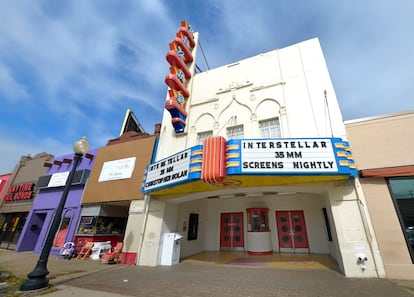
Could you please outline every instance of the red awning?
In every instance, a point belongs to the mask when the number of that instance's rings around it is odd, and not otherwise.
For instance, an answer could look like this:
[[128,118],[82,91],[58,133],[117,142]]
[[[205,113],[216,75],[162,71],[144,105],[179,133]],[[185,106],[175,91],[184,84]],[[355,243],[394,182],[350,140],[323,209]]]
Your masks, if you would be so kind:
[[360,176],[363,177],[385,177],[406,176],[414,176],[414,165],[409,165],[407,166],[390,167],[384,168],[368,169],[360,170]]

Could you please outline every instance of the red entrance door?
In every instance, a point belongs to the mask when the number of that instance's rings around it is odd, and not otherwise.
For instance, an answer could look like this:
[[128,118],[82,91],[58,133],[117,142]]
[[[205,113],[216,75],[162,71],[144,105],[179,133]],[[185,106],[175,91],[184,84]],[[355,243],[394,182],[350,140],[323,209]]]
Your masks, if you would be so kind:
[[304,217],[303,211],[276,211],[276,219],[277,225],[279,246],[279,250],[287,252],[292,251],[309,251],[309,246]]
[[243,211],[238,213],[221,213],[220,234],[220,250],[243,251],[244,249],[244,244]]

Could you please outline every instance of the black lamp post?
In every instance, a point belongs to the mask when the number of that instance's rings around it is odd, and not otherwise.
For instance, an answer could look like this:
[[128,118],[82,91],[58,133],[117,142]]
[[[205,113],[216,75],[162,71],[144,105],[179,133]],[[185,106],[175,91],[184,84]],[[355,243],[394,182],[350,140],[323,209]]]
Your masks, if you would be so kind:
[[70,190],[77,167],[83,155],[88,151],[90,146],[86,137],[85,136],[74,143],[74,161],[73,166],[66,181],[66,182],[62,196],[56,209],[56,213],[54,217],[48,234],[36,266],[33,271],[28,274],[28,280],[20,285],[20,291],[26,291],[40,289],[48,286],[49,280],[46,276],[48,275],[47,264],[49,255],[55,235],[59,227],[63,210]]

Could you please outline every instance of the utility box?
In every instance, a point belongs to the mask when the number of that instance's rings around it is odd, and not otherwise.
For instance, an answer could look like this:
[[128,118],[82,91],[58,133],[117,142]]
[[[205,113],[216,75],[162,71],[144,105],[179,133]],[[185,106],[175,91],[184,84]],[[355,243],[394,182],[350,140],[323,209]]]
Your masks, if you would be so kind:
[[170,266],[179,263],[180,255],[180,245],[181,239],[183,236],[177,233],[165,233],[164,235],[163,242],[163,246],[161,258],[161,265],[166,265]]

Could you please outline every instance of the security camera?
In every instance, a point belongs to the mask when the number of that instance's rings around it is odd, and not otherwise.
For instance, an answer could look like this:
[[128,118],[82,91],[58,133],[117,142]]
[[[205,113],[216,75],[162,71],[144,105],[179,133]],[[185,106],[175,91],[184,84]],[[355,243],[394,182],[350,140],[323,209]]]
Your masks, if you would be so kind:
[[358,253],[356,256],[358,260],[358,261],[362,262],[367,261],[367,257],[366,255],[362,253]]

